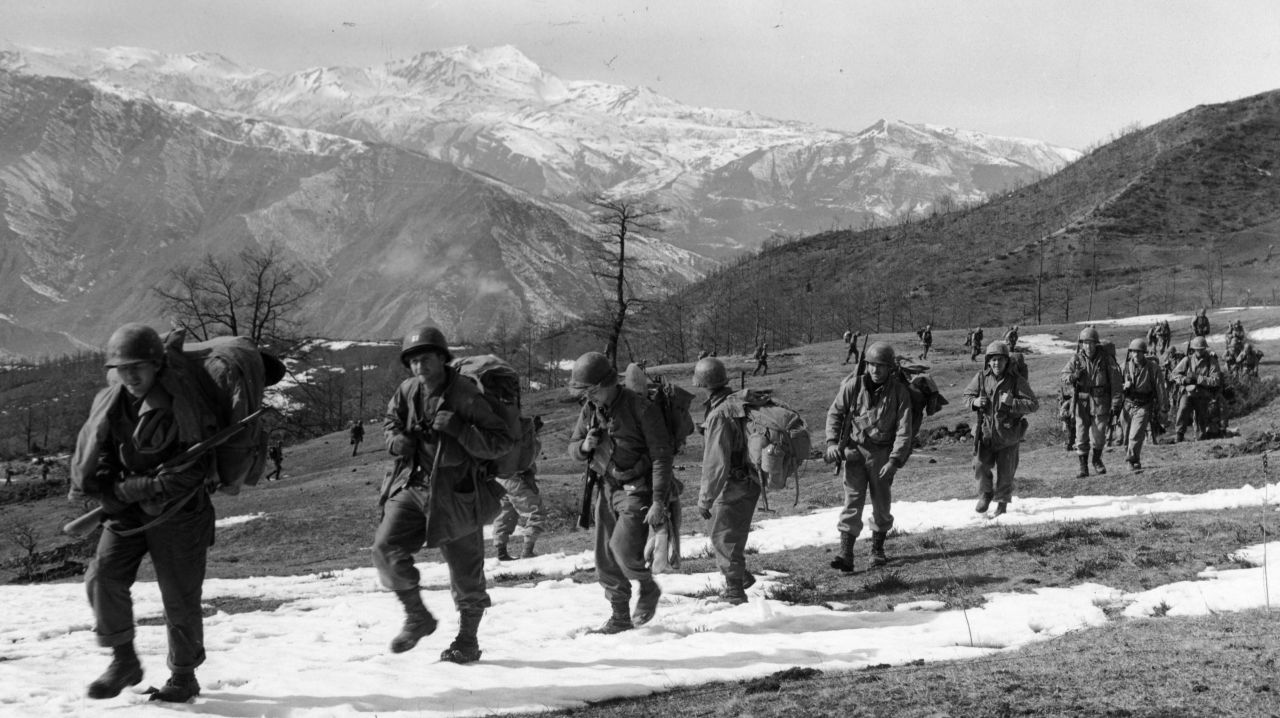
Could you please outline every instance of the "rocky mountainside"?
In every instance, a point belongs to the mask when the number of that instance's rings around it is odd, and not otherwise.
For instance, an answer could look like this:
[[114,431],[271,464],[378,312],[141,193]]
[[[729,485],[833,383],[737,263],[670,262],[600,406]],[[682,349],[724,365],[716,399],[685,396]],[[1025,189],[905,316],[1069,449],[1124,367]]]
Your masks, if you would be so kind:
[[216,54],[168,55],[135,48],[66,52],[10,47],[0,53],[0,66],[22,73],[50,74],[109,82],[161,97],[284,124],[404,147],[496,178],[553,201],[579,207],[582,194],[645,195],[673,209],[664,239],[711,256],[741,252],[776,234],[799,235],[839,227],[861,227],[928,210],[939,197],[969,203],[1053,172],[1079,157],[1079,152],[1033,140],[1002,138],[924,125],[882,121],[859,133],[828,130],[739,111],[692,107],[642,88],[560,79],[511,47],[445,49],[368,68],[326,67],[279,75],[240,66]]
[[[447,162],[397,147],[205,110],[92,81],[0,71],[0,347],[13,354],[57,353],[60,334],[65,340],[63,352],[101,343],[118,323],[139,318],[160,321],[152,288],[164,281],[169,268],[195,262],[204,252],[275,243],[322,283],[308,308],[314,330],[328,336],[388,337],[397,335],[429,316],[458,334],[476,336],[499,323],[572,317],[597,302],[598,293],[585,273],[595,241],[588,218]],[[628,250],[651,270],[649,282],[667,287],[701,274],[701,259],[661,242],[638,238]]]

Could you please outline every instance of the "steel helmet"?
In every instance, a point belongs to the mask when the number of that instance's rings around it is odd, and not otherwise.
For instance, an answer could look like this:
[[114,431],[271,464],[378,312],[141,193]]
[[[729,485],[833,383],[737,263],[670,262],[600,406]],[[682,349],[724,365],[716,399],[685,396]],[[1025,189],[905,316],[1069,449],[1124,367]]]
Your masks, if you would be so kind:
[[1094,343],[1100,342],[1100,336],[1097,330],[1092,326],[1088,326],[1080,332],[1078,341],[1082,342],[1089,341],[1096,342]]
[[612,364],[606,355],[598,352],[587,352],[580,356],[575,362],[570,375],[569,388],[576,390],[584,390],[598,385],[607,386],[617,383],[617,374]]
[[1145,339],[1138,338],[1131,341],[1128,347],[1128,351],[1131,352],[1139,351],[1145,353],[1148,351],[1148,345]]
[[866,362],[869,364],[878,364],[891,366],[896,365],[896,356],[893,347],[887,342],[878,341],[871,344],[866,351]]
[[408,368],[411,356],[425,351],[432,350],[438,351],[443,355],[446,362],[452,361],[453,357],[449,349],[443,333],[437,327],[428,324],[418,327],[405,336],[400,356],[402,364]]
[[107,342],[105,367],[110,368],[146,362],[164,363],[164,348],[158,333],[150,327],[139,323],[128,323],[118,328]]
[[1194,350],[1199,349],[1207,349],[1209,348],[1207,340],[1204,336],[1195,336],[1190,343],[1190,348]]
[[693,379],[693,385],[713,390],[725,386],[727,382],[727,373],[725,365],[718,358],[708,357],[698,361],[694,368]]
[[985,357],[998,356],[1010,357],[1010,351],[1008,343],[1002,340],[998,340],[990,343],[986,349]]

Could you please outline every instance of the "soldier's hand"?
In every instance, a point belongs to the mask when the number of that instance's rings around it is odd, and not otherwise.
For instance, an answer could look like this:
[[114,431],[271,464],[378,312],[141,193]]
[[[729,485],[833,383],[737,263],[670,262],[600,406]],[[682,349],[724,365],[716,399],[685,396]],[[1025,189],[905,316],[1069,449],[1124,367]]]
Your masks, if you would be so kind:
[[667,520],[667,514],[665,506],[661,503],[655,501],[646,514],[645,521],[648,525],[654,528],[658,528],[664,526]]
[[114,516],[123,513],[128,507],[128,503],[117,499],[113,494],[105,493],[98,497],[99,502],[103,510],[107,515]]
[[824,461],[828,464],[834,464],[841,460],[841,451],[838,445],[832,444],[827,446],[824,455]]
[[990,400],[984,396],[977,396],[972,403],[972,407],[977,410],[986,410],[990,405]]
[[414,445],[414,438],[405,434],[397,434],[391,440],[389,446],[390,453],[396,456],[407,456],[413,451]]
[[890,460],[882,466],[879,472],[879,478],[886,481],[892,479],[895,475],[898,468],[894,461]]
[[587,454],[591,453],[597,446],[599,442],[598,432],[592,431],[587,434],[582,440],[580,448],[582,453]]
[[431,425],[434,430],[456,437],[457,435],[461,433],[465,425],[462,419],[453,412],[446,410],[441,410],[436,412]]
[[705,520],[710,520],[712,516],[711,512],[708,508],[699,507],[699,513],[701,517]]
[[126,504],[142,502],[152,499],[158,492],[158,483],[155,478],[142,476],[126,479],[116,484],[114,488],[115,497]]

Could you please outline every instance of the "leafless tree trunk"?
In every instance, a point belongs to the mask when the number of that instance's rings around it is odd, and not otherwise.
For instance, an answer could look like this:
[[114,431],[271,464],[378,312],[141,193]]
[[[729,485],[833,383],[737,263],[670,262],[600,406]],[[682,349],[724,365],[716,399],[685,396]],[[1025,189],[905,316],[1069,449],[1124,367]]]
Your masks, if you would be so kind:
[[600,239],[603,246],[605,265],[593,273],[602,282],[607,294],[608,313],[602,329],[606,340],[606,354],[612,363],[617,367],[618,349],[627,319],[633,305],[639,301],[630,281],[628,270],[636,271],[634,258],[627,256],[628,243],[637,231],[657,233],[663,231],[658,218],[669,210],[637,199],[605,197],[601,195],[586,200],[594,209],[594,220],[601,229]]

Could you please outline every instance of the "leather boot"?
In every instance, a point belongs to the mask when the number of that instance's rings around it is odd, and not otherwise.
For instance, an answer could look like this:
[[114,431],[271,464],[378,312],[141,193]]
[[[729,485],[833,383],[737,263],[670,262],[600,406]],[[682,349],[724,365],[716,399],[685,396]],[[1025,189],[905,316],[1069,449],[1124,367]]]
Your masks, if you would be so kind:
[[396,591],[396,595],[405,607],[406,617],[401,630],[393,639],[390,650],[394,653],[402,653],[414,648],[420,639],[433,633],[437,626],[437,621],[424,605],[421,599],[419,588],[415,587],[411,589]]
[[187,703],[200,694],[200,686],[193,672],[181,673],[174,671],[161,689],[150,689],[150,701],[157,701],[173,703]]
[[521,559],[526,559],[536,557],[535,548],[536,537],[531,536],[527,536],[524,538],[523,547],[520,556]]
[[991,493],[982,493],[975,506],[975,511],[978,513],[985,513],[988,509],[992,500],[993,496]]
[[884,550],[884,545],[887,533],[883,531],[878,531],[872,533],[872,566],[883,566],[887,564],[887,559]]
[[856,538],[851,532],[841,532],[841,542],[840,551],[836,558],[830,562],[831,567],[846,572],[854,571],[853,550]]
[[89,685],[87,693],[88,697],[94,699],[103,699],[115,697],[125,688],[140,683],[143,676],[143,671],[134,646],[132,642],[113,647],[113,658],[106,671]]
[[726,586],[720,596],[723,601],[732,605],[740,605],[746,603],[748,599],[745,593],[743,579],[736,579],[726,577]]
[[634,626],[641,626],[649,622],[654,617],[659,600],[662,593],[660,586],[653,579],[641,580],[636,607],[631,617]]
[[1002,501],[997,503],[996,508],[993,512],[991,516],[993,519],[1002,515],[1006,513],[1007,509],[1007,502]]
[[505,562],[514,560],[514,557],[509,552],[507,542],[503,541],[495,544],[496,550],[496,556],[499,561]]
[[479,660],[482,652],[479,648],[477,634],[479,625],[484,613],[483,609],[463,609],[460,614],[460,621],[459,632],[450,646],[441,653],[441,660],[461,664],[473,663]]
[[612,613],[609,619],[598,628],[592,629],[587,633],[609,635],[619,633],[634,628],[630,613],[629,606],[626,601],[612,603]]
[[1106,475],[1106,469],[1102,461],[1102,447],[1093,448],[1092,455],[1092,467],[1097,475]]
[[1075,478],[1085,478],[1089,476],[1089,469],[1088,456],[1083,454],[1078,455],[1079,467],[1079,471]]

